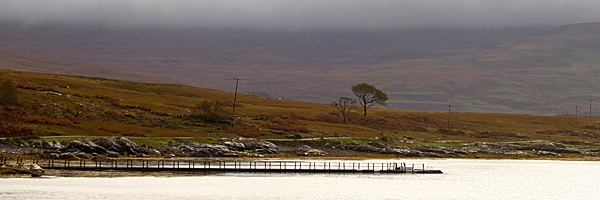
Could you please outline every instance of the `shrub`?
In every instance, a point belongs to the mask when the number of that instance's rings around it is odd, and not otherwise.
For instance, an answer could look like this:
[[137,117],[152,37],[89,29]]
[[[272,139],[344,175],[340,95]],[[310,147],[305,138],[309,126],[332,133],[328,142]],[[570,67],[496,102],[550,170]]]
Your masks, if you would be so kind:
[[101,95],[97,95],[96,98],[101,99],[111,104],[112,105],[119,105],[119,103],[121,100],[117,98],[106,96]]
[[246,137],[255,138],[266,135],[260,130],[260,129],[254,126],[247,124],[245,124],[239,123],[232,127],[232,129],[234,129],[229,131],[239,135],[239,136]]
[[[442,123],[428,117],[423,117],[412,115],[392,115],[383,117],[379,117],[367,116],[365,117],[355,113],[348,113],[347,119],[347,123],[355,124],[370,127],[376,129],[385,129],[389,130],[392,129],[408,131],[428,132],[429,129],[440,129],[445,127],[448,125],[446,123]],[[320,115],[313,120],[318,121],[332,123],[341,123],[342,119],[338,117],[338,113],[333,112],[327,115]]]
[[125,115],[121,114],[111,110],[106,110],[104,114],[109,117],[113,119],[121,120],[122,119],[126,117]]
[[33,113],[44,116],[49,117],[53,117],[58,111],[59,110],[55,107],[51,105],[43,104],[39,104],[37,105],[33,105],[32,107]]
[[223,110],[222,111],[222,106],[221,102],[217,101],[212,101],[204,100],[196,105],[192,111],[192,115],[191,113],[192,118],[196,119],[200,119],[206,122],[211,123],[227,123],[226,121],[227,119]]
[[36,139],[40,139],[40,137],[36,135],[28,135],[26,136],[21,136],[20,139],[23,140],[29,140]]
[[24,116],[20,116],[18,121],[26,123],[44,124],[47,125],[60,125],[62,126],[69,125],[73,124],[73,122],[69,120],[65,119],[61,119],[51,118],[46,117],[37,115],[26,115]]
[[2,81],[0,84],[0,105],[7,106],[12,106],[17,104],[17,98],[18,94],[17,87],[11,82],[13,81]]
[[337,116],[337,114],[331,114],[327,115],[321,115],[316,117],[315,120],[318,121],[332,123],[342,123],[343,119]]
[[497,132],[491,131],[492,132],[488,131],[484,131],[482,132],[475,133],[474,132],[473,137],[480,138],[486,138],[497,137],[503,135],[503,134]]
[[389,140],[388,136],[384,136],[386,135],[382,136],[380,140],[384,142],[388,142]]
[[464,135],[465,133],[465,132],[461,130],[457,130],[451,129],[449,130],[445,128],[441,128],[436,132],[448,135]]
[[126,133],[122,133],[121,136],[128,137],[146,137],[146,135],[141,133],[133,132],[130,132]]
[[587,129],[600,130],[600,126],[598,125],[585,125],[584,128]]
[[194,108],[191,106],[189,106],[185,104],[179,103],[174,103],[168,102],[164,104],[166,105],[173,106],[181,108],[190,109]]
[[113,130],[108,128],[101,127],[97,130],[99,130],[115,134],[120,133],[121,133],[121,132],[117,130]]
[[19,137],[30,136],[34,134],[33,129],[28,127],[23,127],[15,124],[5,123],[0,128],[0,136],[7,137]]
[[143,122],[139,125],[142,127],[148,127],[153,128],[162,127],[164,126],[160,123],[156,122]]

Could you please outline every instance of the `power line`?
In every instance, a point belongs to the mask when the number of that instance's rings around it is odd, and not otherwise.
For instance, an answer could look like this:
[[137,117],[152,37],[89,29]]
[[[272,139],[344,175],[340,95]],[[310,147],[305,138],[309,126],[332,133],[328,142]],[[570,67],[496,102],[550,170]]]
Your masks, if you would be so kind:
[[445,105],[448,106],[449,110],[448,111],[448,123],[447,128],[449,132],[450,130],[450,121],[451,107],[452,107],[454,106],[447,104],[449,105]]
[[234,96],[233,110],[232,114],[233,112],[233,115],[235,115],[236,103],[237,98],[238,84],[240,79],[241,81],[241,79],[236,77],[235,80],[236,78],[236,84]]
[[590,104],[589,109],[590,109],[589,114],[590,120],[592,117],[592,101],[595,101],[593,100],[588,100]]

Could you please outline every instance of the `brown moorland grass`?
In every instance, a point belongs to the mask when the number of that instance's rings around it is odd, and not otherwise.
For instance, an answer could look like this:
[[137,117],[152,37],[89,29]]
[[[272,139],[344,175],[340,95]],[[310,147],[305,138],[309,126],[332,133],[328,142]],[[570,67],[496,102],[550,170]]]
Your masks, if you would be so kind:
[[[335,133],[341,136],[374,138],[389,137],[393,142],[407,138],[420,138],[427,141],[480,141],[491,142],[533,140],[544,140],[555,141],[572,140],[588,142],[597,142],[597,137],[600,133],[600,124],[597,118],[566,116],[549,116],[514,114],[474,113],[453,112],[450,116],[450,131],[446,130],[448,123],[448,113],[370,108],[368,117],[362,117],[358,108],[354,110],[346,124],[341,124],[341,118],[331,105],[290,100],[266,99],[258,96],[238,94],[235,116],[229,116],[229,121],[218,123],[210,123],[191,117],[190,113],[197,103],[206,100],[223,102],[225,106],[221,112],[231,114],[233,102],[233,94],[228,92],[173,84],[139,83],[100,78],[32,73],[0,70],[0,79],[12,81],[19,86],[19,105],[2,109],[2,124],[9,126],[31,135],[44,136],[61,135],[84,136],[179,137],[209,138],[230,137],[238,135],[262,138],[284,138],[294,134],[300,134],[306,137],[326,137],[330,134]],[[283,131],[287,134],[276,134],[272,131]],[[238,125],[242,127],[233,127],[233,120]]]

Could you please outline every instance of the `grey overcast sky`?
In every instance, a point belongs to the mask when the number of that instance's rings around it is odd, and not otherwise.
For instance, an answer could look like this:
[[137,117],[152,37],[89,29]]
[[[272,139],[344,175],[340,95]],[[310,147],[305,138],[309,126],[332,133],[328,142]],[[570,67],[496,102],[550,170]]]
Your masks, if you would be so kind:
[[459,28],[463,27],[472,28],[519,26],[556,26],[564,24],[600,21],[600,0],[38,0],[0,0],[0,20],[21,22],[24,26],[49,23],[70,25],[87,24],[128,27],[151,26],[217,27],[277,30],[321,30],[325,29],[344,30],[370,30],[443,27]]

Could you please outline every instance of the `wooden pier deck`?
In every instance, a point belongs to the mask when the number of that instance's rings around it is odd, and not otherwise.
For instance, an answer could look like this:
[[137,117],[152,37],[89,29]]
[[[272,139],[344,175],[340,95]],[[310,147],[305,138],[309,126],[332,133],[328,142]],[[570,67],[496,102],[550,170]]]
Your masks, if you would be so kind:
[[105,171],[103,170],[126,171],[155,172],[160,171],[200,173],[217,172],[240,172],[289,173],[371,173],[394,174],[400,173],[425,174],[440,174],[444,172],[428,167],[423,164],[419,165],[391,162],[387,163],[342,162],[322,162],[300,161],[203,161],[185,160],[187,161],[166,159],[158,160],[144,160],[132,159],[130,160],[108,160],[100,161],[78,160],[33,160],[33,163],[38,165],[45,169],[82,170]]

